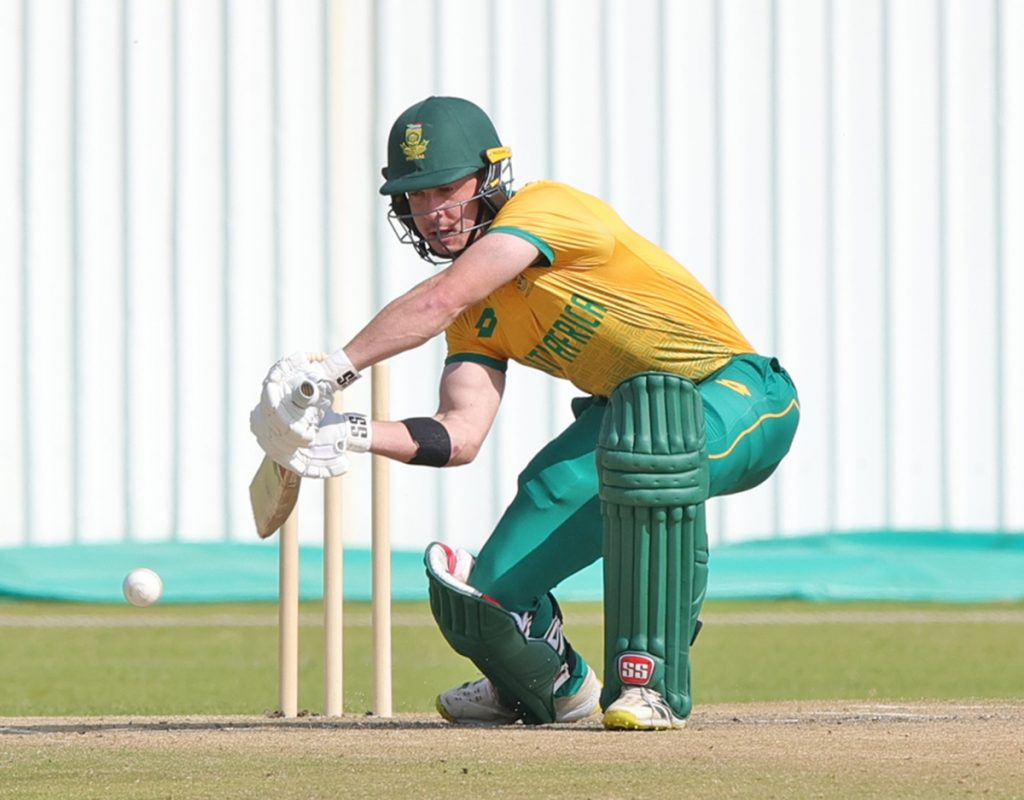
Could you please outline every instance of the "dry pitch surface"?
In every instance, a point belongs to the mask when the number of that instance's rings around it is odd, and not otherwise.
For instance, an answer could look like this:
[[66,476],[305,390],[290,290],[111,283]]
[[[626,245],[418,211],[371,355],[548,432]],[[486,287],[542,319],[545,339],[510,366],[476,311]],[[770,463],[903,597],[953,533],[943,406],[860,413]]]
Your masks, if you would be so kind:
[[350,716],[330,720],[313,716],[290,720],[254,717],[80,718],[0,718],[0,797],[342,797],[657,797],[773,797],[1024,798],[1024,701],[964,701],[900,703],[844,702],[698,706],[686,730],[661,733],[618,733],[602,731],[598,718],[571,726],[483,728],[452,727],[431,715],[400,715],[392,719]]

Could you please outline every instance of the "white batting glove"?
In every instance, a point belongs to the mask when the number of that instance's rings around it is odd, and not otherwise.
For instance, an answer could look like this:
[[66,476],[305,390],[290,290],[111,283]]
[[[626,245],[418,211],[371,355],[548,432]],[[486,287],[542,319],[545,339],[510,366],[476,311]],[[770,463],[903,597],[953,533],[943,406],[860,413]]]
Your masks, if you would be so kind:
[[296,353],[274,364],[263,381],[260,402],[250,415],[250,427],[262,446],[273,439],[281,439],[281,445],[296,448],[312,442],[320,420],[332,402],[332,389],[319,362],[311,361],[304,353]]
[[341,475],[347,471],[349,465],[347,453],[352,452],[358,453],[369,451],[372,439],[372,430],[368,418],[362,414],[350,413],[342,414],[329,410],[324,416],[311,444],[289,451],[268,454],[277,462],[303,477],[324,479]]
[[[261,443],[270,438],[282,438],[282,445],[290,445],[293,449],[313,443],[317,426],[326,410],[330,409],[334,390],[344,388],[360,377],[342,349],[331,354],[315,353],[295,353],[276,362],[270,369],[263,383],[259,408],[254,410],[251,416],[251,425]],[[313,385],[315,391],[298,391]]]

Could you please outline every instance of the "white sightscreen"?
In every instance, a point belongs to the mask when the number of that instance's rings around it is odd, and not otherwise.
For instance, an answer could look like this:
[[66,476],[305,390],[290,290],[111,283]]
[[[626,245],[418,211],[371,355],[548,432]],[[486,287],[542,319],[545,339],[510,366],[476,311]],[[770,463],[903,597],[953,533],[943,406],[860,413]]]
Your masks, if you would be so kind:
[[[431,271],[393,239],[377,189],[390,121],[427,93],[466,95],[489,110],[514,156],[517,183],[553,177],[604,197],[640,232],[666,246],[717,294],[759,350],[778,355],[797,381],[804,415],[793,451],[772,481],[745,495],[711,502],[711,541],[877,528],[1008,530],[1024,529],[1024,496],[1010,491],[1024,479],[1024,418],[1009,399],[1024,394],[1024,73],[1024,4],[1015,0],[818,0],[522,0],[234,1],[12,0],[0,5],[0,356],[8,374],[0,400],[0,476],[6,516],[0,543],[133,540],[253,539],[246,485],[261,456],[247,425],[264,371],[280,354],[339,347],[382,305]],[[418,547],[435,537],[478,548],[512,495],[518,471],[550,435],[568,423],[572,388],[513,365],[500,421],[476,464],[449,471],[391,465],[391,533],[397,547]],[[392,417],[431,414],[445,348],[436,341],[390,362]],[[357,456],[345,481],[346,536],[353,545],[369,541],[369,462]],[[302,493],[301,537],[314,542],[320,534],[320,486],[309,482]],[[369,409],[368,379],[346,393],[346,408]]]

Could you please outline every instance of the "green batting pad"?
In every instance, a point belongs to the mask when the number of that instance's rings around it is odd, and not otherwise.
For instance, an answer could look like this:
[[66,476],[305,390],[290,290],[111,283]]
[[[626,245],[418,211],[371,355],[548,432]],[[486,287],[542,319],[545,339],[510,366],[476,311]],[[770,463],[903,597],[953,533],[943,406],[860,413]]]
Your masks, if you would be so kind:
[[708,476],[701,399],[693,383],[676,376],[646,373],[624,382],[613,392],[604,418],[597,451],[602,515],[605,595],[605,685],[601,700],[606,709],[626,686],[643,686],[657,690],[681,718],[691,711],[689,647],[706,588],[707,543],[702,505],[708,494]]

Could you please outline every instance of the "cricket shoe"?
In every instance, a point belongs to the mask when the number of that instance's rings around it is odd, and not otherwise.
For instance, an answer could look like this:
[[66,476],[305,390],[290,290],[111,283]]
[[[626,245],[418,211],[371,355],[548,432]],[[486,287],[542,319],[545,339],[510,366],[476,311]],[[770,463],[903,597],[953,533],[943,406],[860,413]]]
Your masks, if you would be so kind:
[[[480,679],[464,683],[439,695],[435,703],[437,711],[444,719],[457,724],[495,725],[512,724],[518,720],[518,715],[500,701],[495,687],[488,678]],[[576,690],[554,698],[555,722],[562,723],[576,722],[593,714],[599,704],[601,685],[593,670],[588,667]]]
[[602,722],[605,728],[611,730],[666,730],[686,727],[686,719],[676,715],[660,693],[646,687],[629,687],[622,690],[618,698],[605,711]]

